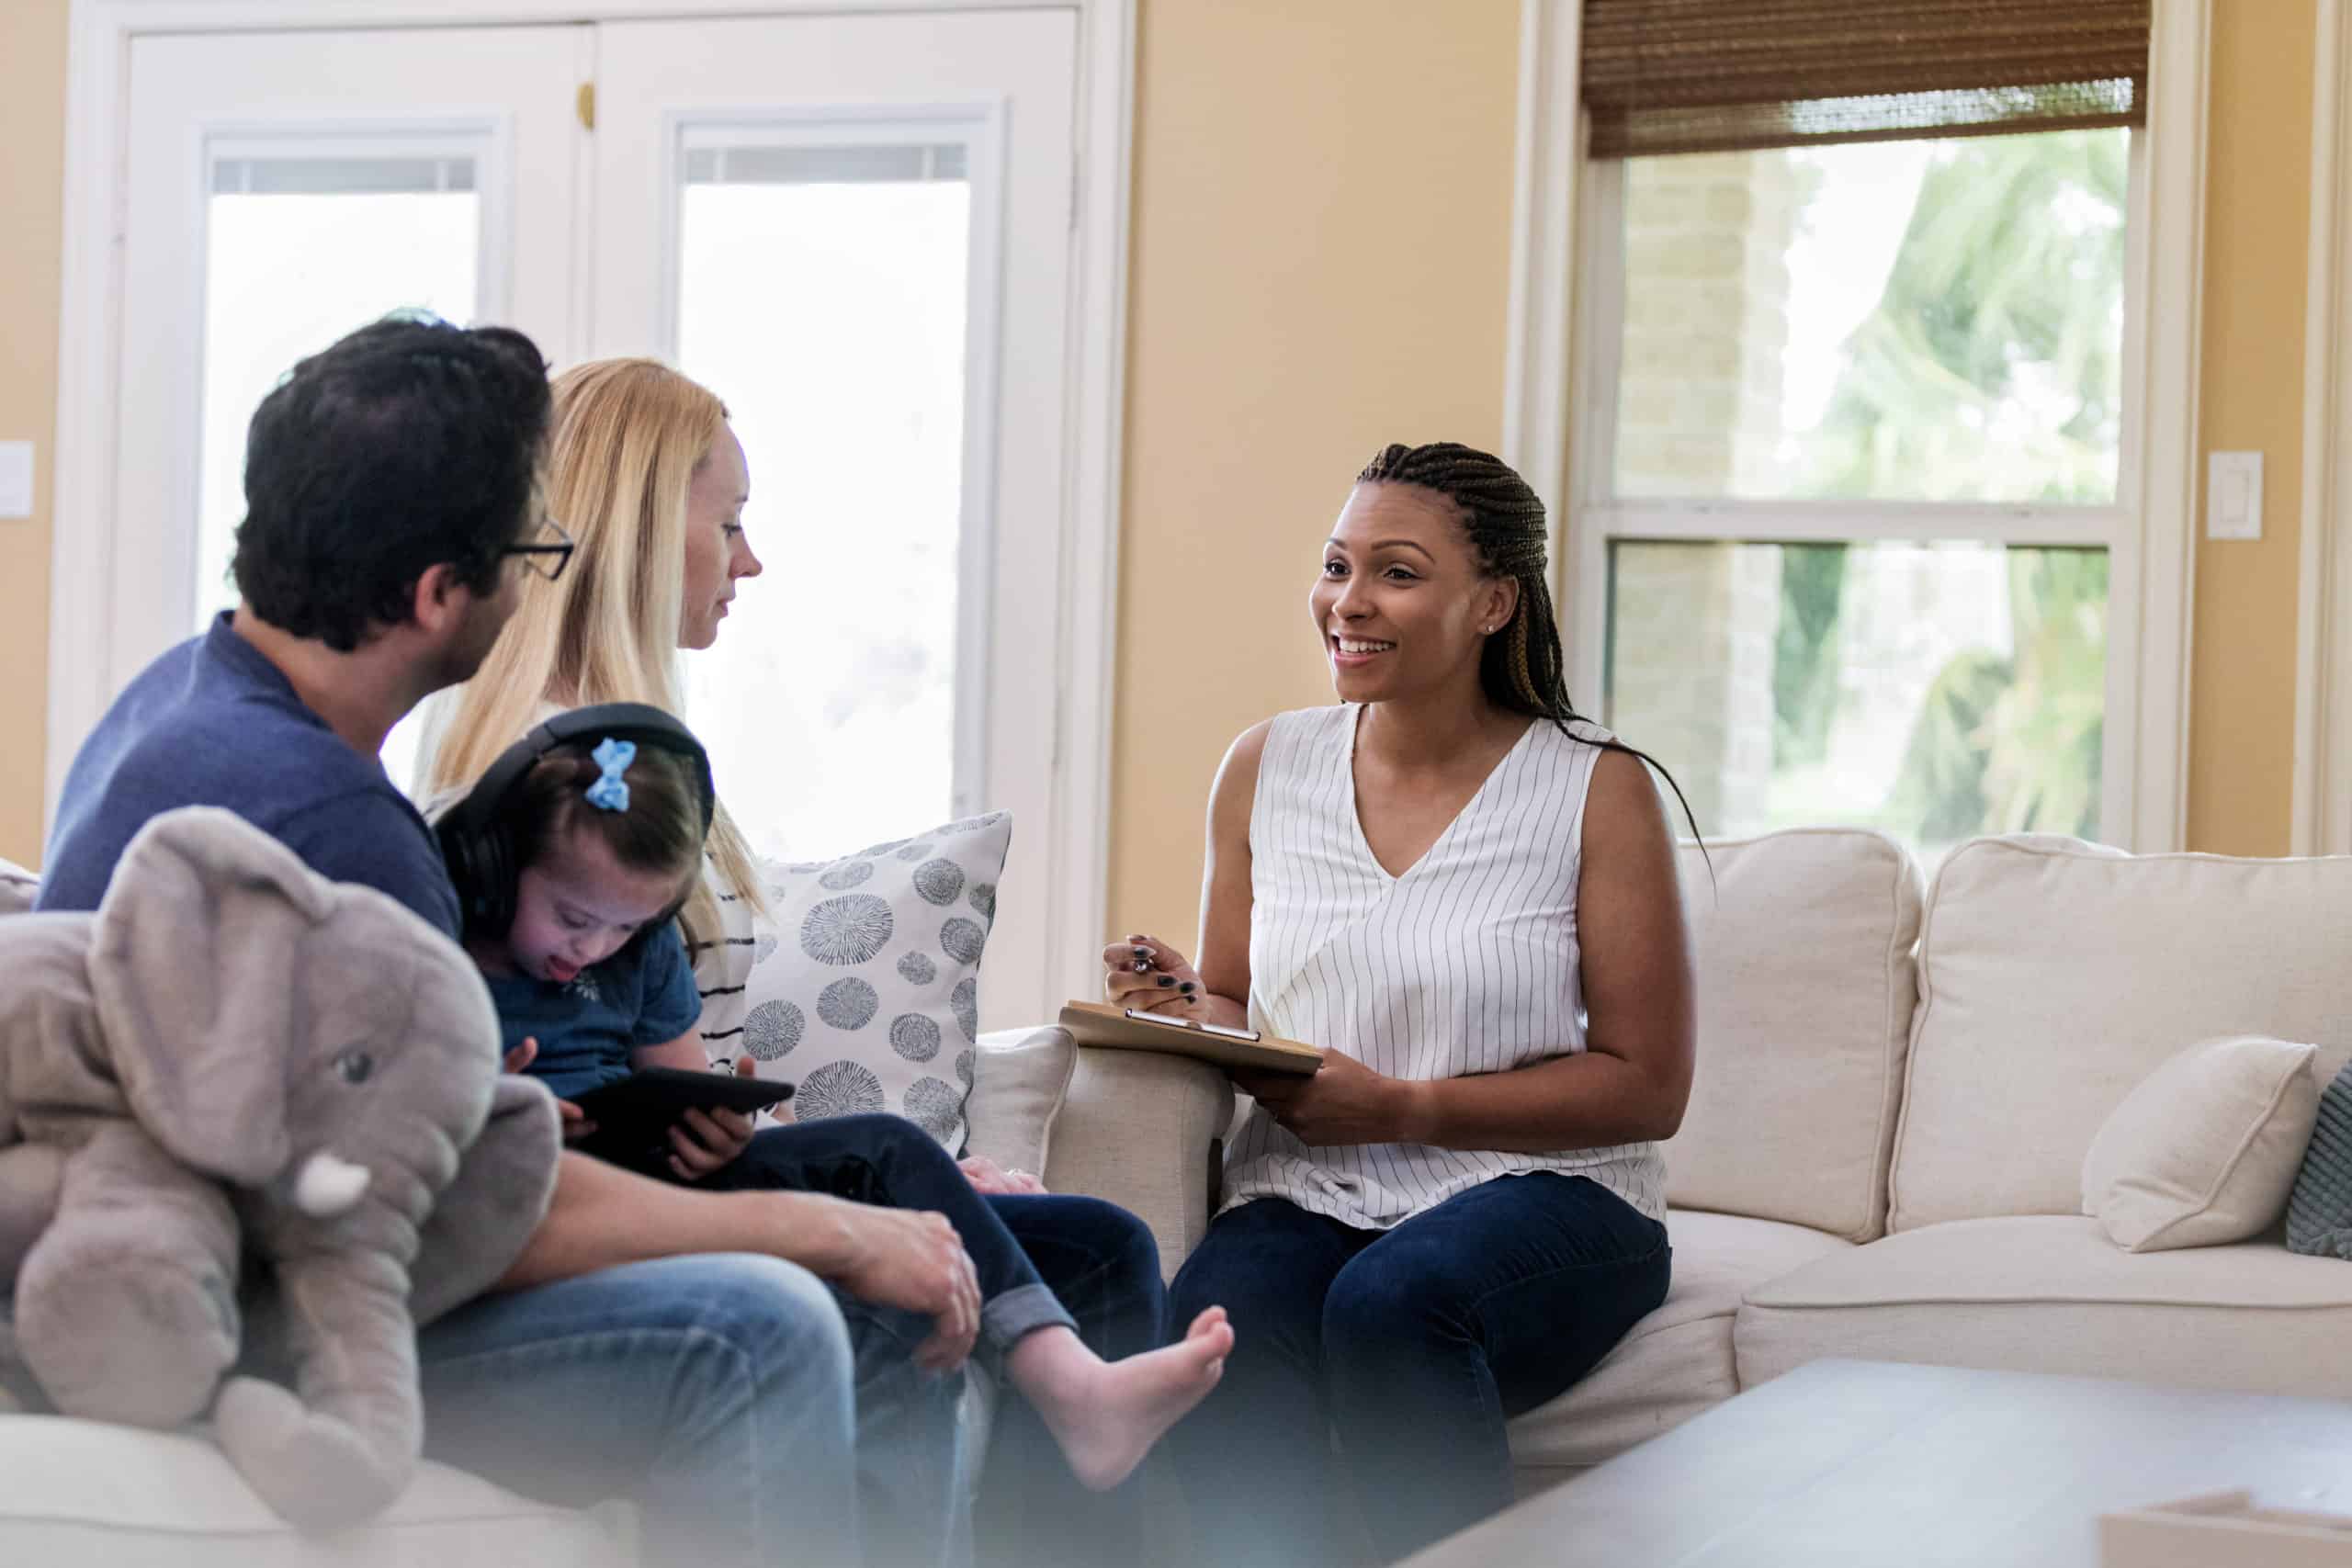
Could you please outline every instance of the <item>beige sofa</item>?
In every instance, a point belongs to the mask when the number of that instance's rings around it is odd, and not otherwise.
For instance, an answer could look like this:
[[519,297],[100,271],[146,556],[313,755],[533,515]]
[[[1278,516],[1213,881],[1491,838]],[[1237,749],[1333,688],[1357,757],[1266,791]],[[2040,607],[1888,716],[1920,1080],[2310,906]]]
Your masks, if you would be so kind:
[[[2102,1121],[2133,1086],[2182,1046],[2214,1036],[2251,1032],[2316,1043],[2322,1086],[2352,1056],[2352,859],[2264,861],[2184,854],[2133,858],[2064,839],[1981,839],[1951,852],[1924,897],[1913,862],[1876,834],[1821,829],[1709,846],[1713,866],[1687,846],[1680,860],[1700,982],[1700,1065],[1691,1107],[1668,1153],[1675,1269],[1669,1298],[1577,1387],[1511,1427],[1523,1488],[1558,1482],[1808,1360],[1832,1356],[2132,1377],[2196,1387],[2352,1396],[2352,1265],[2289,1255],[2276,1236],[2238,1246],[2130,1255],[2079,1213],[2081,1161]],[[1051,1179],[1143,1208],[1206,1189],[1205,1146],[1181,1179],[1057,1144]]]
[[[316,1564],[366,1564],[368,1568],[628,1568],[642,1561],[632,1509],[616,1504],[583,1512],[540,1505],[446,1466],[430,1463],[394,1506],[366,1528],[330,1538],[305,1538],[283,1524],[246,1485],[202,1431],[162,1433],[18,1412],[0,1384],[0,1564],[73,1563],[105,1568],[301,1568]],[[1232,1106],[1221,1076],[1174,1057],[1086,1061],[1063,1032],[1045,1028],[986,1035],[968,1111],[972,1148],[1009,1167],[1038,1170],[1135,1168],[1160,1175],[1136,1187],[1164,1252],[1173,1259],[1205,1228],[1209,1196],[1204,1177],[1188,1190],[1175,1174],[1192,1166],[1206,1171],[1206,1153]],[[984,1378],[976,1376],[962,1416],[967,1459],[983,1451],[994,1395]],[[30,873],[0,860],[0,917],[28,908],[37,884]],[[6,1348],[6,1282],[0,1280],[0,1348]]]
[[[1701,1066],[1689,1116],[1668,1151],[1676,1280],[1668,1300],[1575,1390],[1513,1424],[1513,1447],[1529,1489],[1564,1479],[1808,1359],[1835,1355],[2117,1375],[2222,1388],[2352,1395],[2352,1266],[2288,1255],[2276,1240],[2193,1251],[2126,1255],[2077,1212],[2080,1160],[2106,1113],[2179,1046],[2220,1034],[2258,1032],[2319,1043],[2323,1081],[2352,1056],[2352,860],[2251,861],[2194,855],[2131,858],[2060,840],[1981,840],[1951,853],[1928,894],[1902,849],[1873,833],[1823,829],[1782,833],[1682,855],[1701,985]],[[437,1466],[383,1520],[345,1540],[307,1541],[279,1528],[199,1436],[136,1433],[41,1416],[0,1416],[0,1562],[582,1565],[634,1561],[625,1509],[586,1516],[538,1506]],[[1057,1029],[989,1037],[970,1111],[976,1149],[1045,1173],[1053,1188],[1120,1201],[1151,1224],[1171,1273],[1214,1213],[1216,1159],[1235,1100],[1220,1074],[1175,1058],[1076,1051]]]

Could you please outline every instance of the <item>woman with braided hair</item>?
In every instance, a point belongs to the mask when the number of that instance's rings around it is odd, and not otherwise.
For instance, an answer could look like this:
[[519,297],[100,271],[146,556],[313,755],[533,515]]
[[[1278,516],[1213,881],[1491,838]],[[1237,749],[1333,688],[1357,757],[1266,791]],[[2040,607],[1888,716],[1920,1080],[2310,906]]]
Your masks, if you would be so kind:
[[1308,605],[1341,703],[1258,723],[1230,748],[1212,790],[1199,965],[1149,934],[1105,950],[1113,1001],[1309,1042],[1326,1053],[1314,1076],[1234,1075],[1255,1100],[1227,1155],[1223,1208],[1170,1289],[1176,1311],[1223,1303],[1238,1333],[1222,1384],[1171,1439],[1206,1562],[1303,1564],[1401,1557],[1510,1504],[1506,1419],[1563,1393],[1667,1294],[1669,1268],[1660,1141],[1679,1127],[1693,1072],[1692,985],[1671,840],[1643,757],[1573,711],[1562,682],[1561,639],[1545,581],[1545,511],[1521,476],[1487,453],[1443,444],[1385,448],[1361,474],[1323,550]]

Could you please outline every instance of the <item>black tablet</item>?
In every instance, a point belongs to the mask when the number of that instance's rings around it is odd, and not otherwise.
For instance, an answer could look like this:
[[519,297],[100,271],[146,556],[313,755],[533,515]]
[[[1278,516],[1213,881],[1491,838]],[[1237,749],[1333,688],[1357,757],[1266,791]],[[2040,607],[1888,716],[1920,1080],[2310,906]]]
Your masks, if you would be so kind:
[[585,1117],[596,1125],[596,1132],[578,1145],[583,1151],[617,1163],[638,1167],[651,1151],[667,1151],[669,1129],[682,1122],[687,1110],[732,1110],[749,1115],[781,1103],[793,1096],[794,1086],[786,1082],[666,1067],[651,1067],[573,1097]]

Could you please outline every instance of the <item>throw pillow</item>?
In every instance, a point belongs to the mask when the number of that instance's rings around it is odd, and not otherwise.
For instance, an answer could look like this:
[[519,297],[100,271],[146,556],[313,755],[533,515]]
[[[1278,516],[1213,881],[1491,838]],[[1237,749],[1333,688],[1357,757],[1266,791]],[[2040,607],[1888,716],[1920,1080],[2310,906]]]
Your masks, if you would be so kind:
[[2273,1224],[2280,1215],[2314,1122],[2318,1100],[2312,1071],[2314,1045],[2243,1036],[2198,1043],[2177,1055],[2134,1089],[2108,1118],[2092,1143],[2082,1168],[2083,1213],[2098,1218],[2116,1244],[2135,1252],[2220,1245],[2248,1239]]
[[2321,1095],[2314,1127],[2289,1200],[2286,1233],[2287,1245],[2294,1253],[2352,1259],[2352,1066],[2346,1066]]
[[979,1042],[975,1082],[967,1104],[969,1152],[989,1157],[1006,1169],[1025,1171],[1043,1179],[1047,1167],[1052,1126],[1066,1100],[1078,1060],[1078,1047],[1067,1030],[1049,1026],[993,1033]]
[[789,1080],[798,1087],[789,1112],[799,1122],[851,1113],[888,1111],[914,1121],[952,1152],[961,1151],[977,1063],[979,970],[1012,832],[1011,814],[1000,812],[954,822],[832,860],[763,865],[772,917],[743,921],[729,905],[728,939],[696,965],[705,994],[704,1040],[716,1059],[748,1054],[762,1076]]
[[6,860],[0,860],[0,915],[30,911],[38,890],[38,878],[31,873]]

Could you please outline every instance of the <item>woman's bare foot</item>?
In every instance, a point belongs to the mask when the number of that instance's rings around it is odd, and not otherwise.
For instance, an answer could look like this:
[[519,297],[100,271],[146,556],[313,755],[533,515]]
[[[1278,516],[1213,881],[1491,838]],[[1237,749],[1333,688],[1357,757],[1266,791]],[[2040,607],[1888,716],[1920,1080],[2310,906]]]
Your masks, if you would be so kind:
[[1014,1348],[1008,1366],[1012,1380],[1040,1414],[1080,1483],[1092,1490],[1108,1490],[1127,1478],[1159,1438],[1210,1392],[1219,1379],[1235,1337],[1222,1307],[1211,1307],[1198,1315],[1181,1343],[1108,1363],[1098,1359],[1069,1329],[1047,1329],[1029,1337]]

